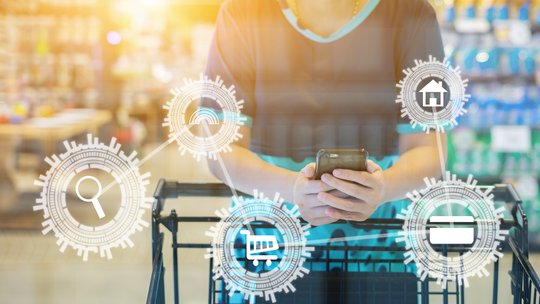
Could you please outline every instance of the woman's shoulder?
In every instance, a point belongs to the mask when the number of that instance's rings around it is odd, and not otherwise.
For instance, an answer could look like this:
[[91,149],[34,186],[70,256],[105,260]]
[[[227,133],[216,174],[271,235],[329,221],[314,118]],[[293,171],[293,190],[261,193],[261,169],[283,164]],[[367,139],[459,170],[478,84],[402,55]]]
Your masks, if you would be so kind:
[[384,16],[393,22],[393,24],[402,25],[414,21],[434,20],[436,16],[435,10],[428,0],[380,0],[379,7],[380,8],[379,12]]
[[[431,3],[427,0],[391,0],[399,11],[409,14],[416,14],[414,15],[423,14],[427,14],[434,13],[435,11]],[[380,0],[383,1],[388,1],[386,0]]]

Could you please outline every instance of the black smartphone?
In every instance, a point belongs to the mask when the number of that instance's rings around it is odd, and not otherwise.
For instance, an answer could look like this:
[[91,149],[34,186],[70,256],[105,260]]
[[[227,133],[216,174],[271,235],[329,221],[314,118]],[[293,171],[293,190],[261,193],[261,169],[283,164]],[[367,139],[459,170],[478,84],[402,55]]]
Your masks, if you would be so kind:
[[364,149],[322,149],[318,151],[316,158],[316,170],[314,179],[321,179],[321,176],[326,173],[332,174],[334,169],[345,169],[357,171],[367,171],[368,152]]

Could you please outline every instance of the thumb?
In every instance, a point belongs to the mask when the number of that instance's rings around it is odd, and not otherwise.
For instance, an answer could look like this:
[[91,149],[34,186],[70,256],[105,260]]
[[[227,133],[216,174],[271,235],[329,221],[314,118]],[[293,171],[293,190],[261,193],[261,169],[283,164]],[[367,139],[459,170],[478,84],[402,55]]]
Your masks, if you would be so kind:
[[367,170],[369,173],[373,173],[377,171],[382,171],[382,168],[377,164],[371,160],[368,160],[367,163]]
[[315,169],[316,167],[315,163],[311,163],[307,165],[300,171],[306,178],[311,178],[313,177],[315,173]]

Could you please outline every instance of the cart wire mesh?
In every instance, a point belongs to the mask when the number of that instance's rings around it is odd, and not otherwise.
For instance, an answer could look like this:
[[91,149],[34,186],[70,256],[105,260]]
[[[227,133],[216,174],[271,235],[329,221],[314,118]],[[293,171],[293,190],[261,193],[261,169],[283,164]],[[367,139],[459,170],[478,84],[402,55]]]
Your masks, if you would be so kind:
[[[465,287],[456,282],[449,282],[447,289],[433,288],[433,279],[419,280],[414,273],[415,267],[403,264],[403,253],[405,248],[399,246],[381,247],[340,245],[328,244],[315,247],[315,251],[304,265],[311,270],[309,275],[294,282],[296,293],[280,293],[276,295],[277,302],[298,304],[312,303],[395,303],[398,298],[400,303],[447,303],[465,304]],[[188,249],[205,249],[210,247],[209,243],[187,243],[178,241],[179,224],[206,222],[213,223],[220,221],[220,217],[192,217],[180,216],[174,208],[169,214],[163,215],[166,200],[188,197],[222,197],[231,196],[231,189],[222,184],[190,184],[160,180],[154,194],[155,199],[152,212],[152,272],[147,300],[147,304],[161,304],[166,302],[165,279],[165,271],[163,253],[164,234],[162,226],[172,234],[173,302],[180,303],[178,251]],[[528,222],[518,195],[511,185],[498,184],[491,188],[496,200],[504,202],[510,206],[512,218],[502,220],[501,229],[510,230],[510,234],[502,249],[512,254],[512,264],[509,272],[513,304],[540,304],[540,280],[529,260]],[[245,300],[242,295],[231,296],[226,289],[224,280],[212,280],[213,259],[209,259],[208,303],[253,303],[253,301]],[[358,229],[373,230],[400,231],[404,221],[396,219],[370,219],[364,223],[350,223]],[[498,298],[499,276],[499,261],[493,263],[492,275],[493,289],[491,293],[492,304],[501,303]],[[394,253],[389,257],[364,259],[352,257],[352,253],[361,251]],[[455,254],[462,254],[467,250],[458,246],[443,246],[435,248],[444,255]],[[249,267],[245,254],[238,254],[238,261]],[[255,225],[255,229],[269,229],[264,223],[250,223]],[[239,243],[234,245],[241,251],[245,244]],[[266,303],[258,298],[255,303]]]

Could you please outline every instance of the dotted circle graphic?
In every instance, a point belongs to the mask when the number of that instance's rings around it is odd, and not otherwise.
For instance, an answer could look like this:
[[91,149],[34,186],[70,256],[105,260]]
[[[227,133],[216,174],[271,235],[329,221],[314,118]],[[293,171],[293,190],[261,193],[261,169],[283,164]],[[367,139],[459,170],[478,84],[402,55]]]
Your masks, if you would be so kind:
[[[466,113],[465,104],[470,98],[470,95],[466,94],[466,88],[469,81],[461,79],[461,72],[459,68],[452,68],[447,60],[440,62],[431,55],[429,61],[416,61],[416,66],[411,69],[404,70],[406,77],[396,86],[401,89],[396,102],[402,104],[401,116],[410,118],[410,122],[414,127],[418,126],[428,133],[432,130],[443,132],[446,127],[457,125],[457,118]],[[445,82],[449,88],[450,100],[447,106],[440,110],[435,112],[430,108],[423,108],[417,100],[417,92],[422,81],[429,78],[438,78]]]
[[[171,91],[174,96],[164,107],[168,112],[167,116],[163,125],[169,127],[169,138],[176,141],[182,154],[189,151],[198,161],[202,157],[209,157],[215,160],[218,153],[230,151],[230,144],[242,137],[239,131],[240,126],[245,124],[246,118],[241,115],[244,101],[237,101],[234,86],[227,88],[219,77],[214,81],[203,75],[202,74],[200,80],[196,81],[190,80],[185,80],[185,84],[182,88],[174,89]],[[219,125],[219,129],[216,133],[207,134],[205,129],[207,121],[202,122],[200,125],[203,129],[201,134],[195,134],[191,128],[197,128],[189,118],[193,116],[188,114],[194,103],[202,99],[205,99],[214,103],[219,107],[219,111],[211,110]],[[221,116],[218,121],[216,112],[220,112]]]
[[[488,263],[497,260],[502,254],[499,250],[500,241],[504,241],[505,232],[500,230],[500,221],[503,217],[502,213],[504,209],[495,209],[489,190],[483,191],[476,186],[476,181],[470,176],[466,183],[458,179],[453,175],[447,173],[445,181],[426,180],[427,187],[420,192],[414,192],[408,195],[413,202],[408,209],[403,211],[398,217],[406,220],[398,241],[405,242],[407,250],[405,263],[415,262],[418,268],[418,275],[424,280],[428,275],[434,278],[445,287],[447,282],[457,280],[461,284],[468,285],[467,278],[474,276],[485,276],[489,274],[485,268]],[[471,247],[461,255],[444,255],[440,252],[435,250],[429,242],[429,235],[428,222],[430,217],[440,211],[453,206],[468,212],[475,220],[477,227],[477,235]]]
[[[98,139],[88,135],[88,144],[64,143],[68,152],[59,156],[54,155],[46,160],[51,166],[45,176],[41,176],[35,183],[43,188],[34,208],[35,211],[43,211],[45,220],[43,224],[44,228],[44,234],[53,231],[58,240],[61,253],[69,246],[75,249],[80,256],[87,261],[89,252],[100,253],[101,257],[112,258],[111,248],[133,246],[129,236],[149,225],[142,218],[146,209],[150,208],[151,198],[145,198],[146,188],[150,174],[140,175],[135,152],[129,156],[120,151],[120,146],[113,137],[109,146],[99,143]],[[83,225],[74,218],[68,208],[66,198],[69,185],[73,184],[75,176],[91,169],[101,171],[112,176],[118,184],[121,194],[120,206],[116,214],[105,224],[93,227]]]
[[[214,258],[214,279],[223,279],[227,285],[227,289],[231,292],[239,291],[245,294],[246,298],[253,296],[260,296],[275,303],[275,293],[283,291],[287,292],[295,290],[291,283],[297,278],[301,277],[310,271],[302,266],[313,248],[307,247],[306,230],[310,225],[302,226],[298,218],[298,212],[296,208],[289,210],[277,194],[273,201],[256,192],[253,199],[239,198],[235,207],[217,214],[223,219],[206,234],[213,237],[212,246],[206,258]],[[247,270],[238,260],[235,251],[235,239],[239,232],[251,223],[258,221],[271,224],[283,238],[283,257],[278,261],[278,265],[269,271],[260,273]]]

